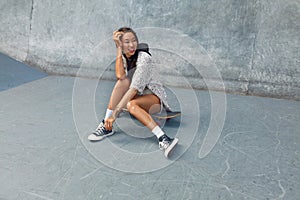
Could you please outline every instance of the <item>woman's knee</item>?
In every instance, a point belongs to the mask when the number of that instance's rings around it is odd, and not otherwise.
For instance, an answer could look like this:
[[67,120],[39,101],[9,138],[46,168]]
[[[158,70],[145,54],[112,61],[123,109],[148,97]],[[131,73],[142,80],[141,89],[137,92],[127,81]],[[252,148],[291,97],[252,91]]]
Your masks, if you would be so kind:
[[128,111],[132,114],[136,111],[136,109],[138,106],[135,100],[132,100],[128,102],[126,106]]
[[129,78],[124,78],[126,79],[118,79],[116,83],[116,87],[121,88],[119,87],[124,88],[129,88],[130,84],[130,82]]

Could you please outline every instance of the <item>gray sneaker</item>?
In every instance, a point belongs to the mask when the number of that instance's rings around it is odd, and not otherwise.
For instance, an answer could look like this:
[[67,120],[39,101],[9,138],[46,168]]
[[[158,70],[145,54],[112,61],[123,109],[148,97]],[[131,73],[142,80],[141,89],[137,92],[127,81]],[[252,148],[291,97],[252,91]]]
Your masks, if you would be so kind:
[[105,138],[106,137],[110,136],[114,134],[114,131],[113,130],[109,131],[110,130],[105,129],[104,120],[102,120],[102,121],[97,128],[92,134],[88,136],[88,140],[93,141],[99,141]]
[[164,150],[164,154],[167,159],[169,155],[172,151],[178,142],[178,138],[174,138],[172,139],[170,138],[165,134],[159,138],[159,148],[162,150]]

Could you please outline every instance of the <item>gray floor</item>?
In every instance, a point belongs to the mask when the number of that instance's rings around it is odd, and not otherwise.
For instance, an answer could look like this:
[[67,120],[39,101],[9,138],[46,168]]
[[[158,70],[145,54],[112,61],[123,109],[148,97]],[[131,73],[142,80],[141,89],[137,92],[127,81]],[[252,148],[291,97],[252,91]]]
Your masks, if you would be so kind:
[[[165,159],[154,137],[135,120],[126,114],[119,118],[115,128],[117,133],[104,141],[93,143],[87,141],[86,136],[96,127],[98,122],[104,114],[113,82],[67,77],[49,76],[31,69],[23,71],[27,67],[2,55],[0,61],[1,70],[0,115],[0,199],[73,199],[223,199],[299,199],[300,179],[300,101],[295,101],[227,94],[225,123],[220,137],[211,152],[204,158],[199,158],[199,152],[211,123],[211,94],[205,91],[193,91],[176,88],[168,88],[170,103],[174,109],[184,110],[182,117],[166,122],[160,122],[164,129],[169,135],[178,137],[180,142],[170,159]],[[25,82],[12,77],[29,77]],[[4,65],[17,66],[21,68],[5,68]]]

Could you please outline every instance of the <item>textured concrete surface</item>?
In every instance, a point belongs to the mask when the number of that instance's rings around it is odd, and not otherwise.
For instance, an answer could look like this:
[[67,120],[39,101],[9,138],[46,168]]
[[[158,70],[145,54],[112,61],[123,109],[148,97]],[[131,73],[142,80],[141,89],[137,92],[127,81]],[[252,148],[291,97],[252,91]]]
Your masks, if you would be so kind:
[[[204,54],[210,57],[209,62],[214,63],[223,80],[215,80],[219,90],[224,90],[221,82],[225,84],[225,90],[239,93],[300,99],[299,45],[300,15],[300,4],[298,0],[276,1],[257,0],[245,1],[228,0],[216,1],[203,0],[199,1],[174,1],[139,1],[133,0],[127,1],[113,0],[109,1],[99,0],[86,1],[82,0],[74,2],[70,0],[53,1],[49,0],[40,1],[32,0],[23,1],[17,0],[1,0],[0,5],[1,12],[0,37],[0,51],[28,64],[37,66],[46,71],[55,74],[75,75],[80,67],[85,69],[84,76],[92,77],[99,72],[109,71],[102,76],[107,79],[111,79],[112,64],[115,54],[114,45],[111,39],[111,32],[121,26],[130,26],[136,29],[142,42],[148,42],[160,58],[161,66],[166,67],[165,73],[171,80],[168,85],[180,85],[178,74],[187,77],[194,88],[207,88],[202,74],[198,69],[203,67],[204,59],[190,61],[194,59],[182,53],[189,49],[196,51],[204,49]],[[91,58],[100,57],[92,62],[86,62]],[[177,36],[187,39],[177,41]],[[172,44],[173,48],[166,48],[167,44]],[[144,27],[155,27],[156,29],[148,29]],[[198,73],[191,73],[197,69]],[[190,40],[195,41],[191,45]],[[174,74],[174,70],[178,72]]]
[[[168,92],[171,105],[176,109],[193,109],[188,113],[184,112],[181,118],[165,123],[163,128],[169,135],[179,137],[180,143],[170,160],[166,160],[158,149],[158,145],[154,137],[144,128],[140,127],[136,121],[125,115],[119,119],[116,127],[117,133],[104,141],[93,143],[87,141],[86,135],[95,128],[99,119],[103,116],[113,82],[70,77],[49,76],[8,89],[12,82],[17,82],[18,79],[9,80],[1,75],[1,85],[7,84],[6,90],[0,92],[0,199],[6,200],[19,199],[29,200],[36,199],[71,199],[190,199],[283,199],[294,200],[299,198],[300,178],[300,124],[300,102],[278,99],[232,95],[226,95],[226,116],[221,135],[212,151],[204,159],[199,159],[199,150],[210,125],[213,108],[211,102],[214,93],[169,87]],[[175,94],[185,94],[191,99],[196,96],[196,104],[184,104]],[[11,69],[9,74],[22,75],[24,71]],[[199,111],[201,116],[190,121]],[[87,98],[89,93],[95,94],[93,99]],[[85,86],[78,91],[78,82]],[[94,113],[89,113],[91,104],[94,108]],[[129,131],[132,124],[135,124],[135,130]],[[83,117],[78,122],[78,113]],[[184,130],[184,134],[179,133],[180,128]],[[140,159],[134,159],[138,154]],[[140,171],[146,169],[145,173]]]

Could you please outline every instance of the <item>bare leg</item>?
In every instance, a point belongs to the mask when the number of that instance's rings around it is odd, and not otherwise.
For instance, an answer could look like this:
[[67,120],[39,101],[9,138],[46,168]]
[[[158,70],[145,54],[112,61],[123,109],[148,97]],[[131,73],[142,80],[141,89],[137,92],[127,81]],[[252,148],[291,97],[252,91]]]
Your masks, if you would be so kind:
[[[112,92],[109,103],[108,108],[105,115],[105,119],[111,115],[112,110],[114,110],[119,102],[120,102],[125,93],[128,91],[130,84],[130,80],[127,78],[123,79],[119,79],[116,83]],[[114,134],[114,131],[105,129],[105,123],[101,122],[93,133],[88,136],[88,139],[92,141],[98,141],[104,139],[104,138],[113,134]]]
[[152,118],[149,113],[154,113],[159,112],[161,107],[160,103],[160,99],[155,95],[153,94],[149,94],[147,95],[139,96],[128,103],[127,106],[128,111],[144,125],[150,129],[151,130],[153,130],[157,125],[155,121]]
[[116,83],[112,92],[109,103],[108,108],[108,109],[113,110],[115,109],[117,105],[120,101],[129,88],[130,84],[130,82],[129,78],[124,78],[126,79],[118,80]]

